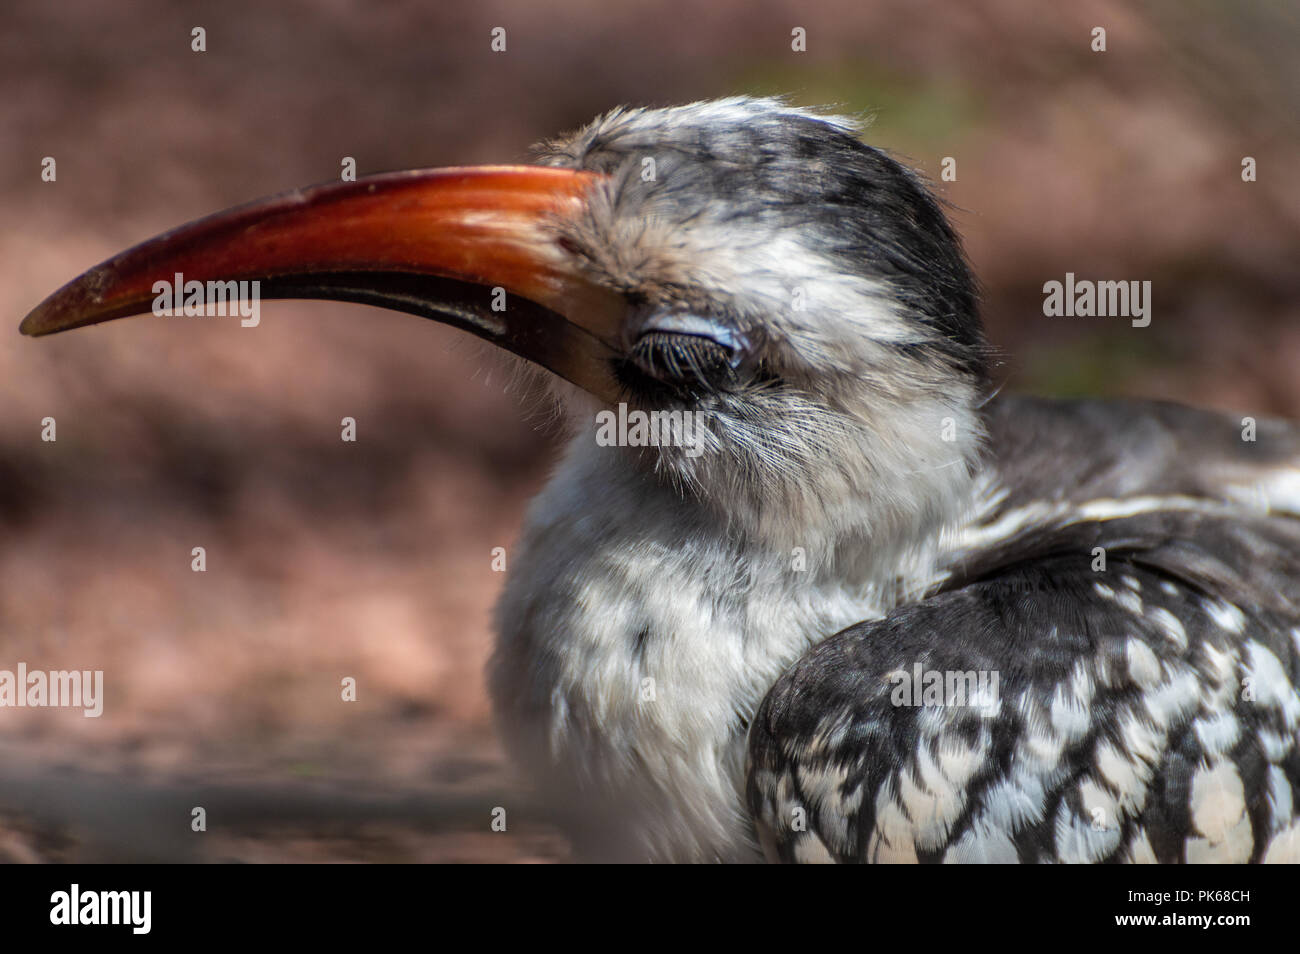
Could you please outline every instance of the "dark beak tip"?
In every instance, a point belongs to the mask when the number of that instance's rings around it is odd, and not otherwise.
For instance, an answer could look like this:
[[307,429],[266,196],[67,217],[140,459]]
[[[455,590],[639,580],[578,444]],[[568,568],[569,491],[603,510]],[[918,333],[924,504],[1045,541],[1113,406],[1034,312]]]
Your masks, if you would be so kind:
[[25,316],[19,326],[19,330],[22,335],[32,337],[39,337],[43,334],[48,333],[48,311],[46,303],[42,303]]
[[52,332],[54,323],[49,313],[50,309],[46,307],[46,302],[34,309],[25,316],[19,326],[19,331],[22,335],[30,337],[39,337]]
[[24,317],[19,326],[20,334],[31,337],[40,337],[102,321],[105,317],[86,317],[95,313],[103,304],[102,290],[111,286],[117,274],[105,263],[91,269],[47,297]]

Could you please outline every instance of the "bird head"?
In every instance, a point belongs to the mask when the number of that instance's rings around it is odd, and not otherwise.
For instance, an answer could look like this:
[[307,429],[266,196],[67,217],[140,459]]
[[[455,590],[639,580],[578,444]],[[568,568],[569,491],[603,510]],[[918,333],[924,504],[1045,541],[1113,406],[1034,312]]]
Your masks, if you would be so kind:
[[[153,310],[164,286],[257,281],[260,298],[323,298],[379,305],[454,324],[552,373],[586,456],[659,484],[753,532],[796,544],[811,524],[870,537],[943,522],[971,473],[983,434],[976,411],[986,376],[975,286],[953,229],[921,180],[889,156],[860,142],[854,122],[790,107],[778,100],[741,97],[664,109],[620,109],[537,149],[536,165],[460,168],[389,174],[309,188],[223,212],[156,237],[100,264],[44,300],[21,324],[24,334],[41,335]],[[595,418],[617,406],[692,422],[651,446],[596,447]]]

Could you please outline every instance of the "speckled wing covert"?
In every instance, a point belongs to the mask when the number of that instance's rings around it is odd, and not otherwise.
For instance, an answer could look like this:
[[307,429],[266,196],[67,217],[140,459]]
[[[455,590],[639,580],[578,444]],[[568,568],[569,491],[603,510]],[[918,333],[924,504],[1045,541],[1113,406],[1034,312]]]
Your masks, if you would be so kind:
[[787,861],[1106,862],[1300,862],[1300,519],[1300,442],[1291,426],[1261,421],[1255,441],[1243,440],[1240,419],[1164,405],[1014,399],[991,411],[991,434],[1001,480],[990,506],[953,547],[945,579],[928,598],[838,633],[806,654],[769,691],[750,730],[747,797],[767,857]]

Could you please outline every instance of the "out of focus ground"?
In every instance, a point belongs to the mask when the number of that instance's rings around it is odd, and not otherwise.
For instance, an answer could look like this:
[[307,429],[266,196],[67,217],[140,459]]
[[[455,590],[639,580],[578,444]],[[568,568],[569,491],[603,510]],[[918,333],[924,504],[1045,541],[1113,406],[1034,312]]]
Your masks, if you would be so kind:
[[[0,858],[12,860],[564,860],[567,850],[502,764],[480,675],[490,649],[489,612],[504,578],[491,570],[491,548],[513,543],[526,500],[542,483],[555,443],[476,346],[429,322],[355,306],[266,302],[255,332],[228,322],[133,320],[37,342],[18,337],[17,321],[49,291],[121,248],[186,220],[254,197],[337,176],[342,156],[356,157],[361,174],[411,166],[519,160],[530,143],[622,102],[665,103],[742,92],[786,92],[801,104],[875,111],[869,137],[938,179],[942,157],[957,158],[957,181],[942,185],[986,289],[986,316],[1007,386],[1046,392],[1158,396],[1264,415],[1300,416],[1300,153],[1293,107],[1300,98],[1300,32],[1295,5],[1260,3],[993,3],[882,2],[657,4],[357,2],[195,5],[10,0],[0,41],[0,204],[0,668],[103,669],[108,690],[102,719],[57,710],[0,710]],[[1043,318],[1041,285],[1070,271],[1082,277],[1153,281],[1154,321],[1142,330],[1121,320]],[[189,832],[193,806],[208,808],[208,833]],[[1107,53],[1090,51],[1090,29],[1107,27]],[[358,421],[357,443],[339,440],[342,417]],[[207,53],[190,51],[192,27],[207,29]],[[507,28],[507,52],[490,51],[492,27]],[[1242,157],[1256,158],[1258,182],[1241,181]],[[507,808],[507,832],[489,830],[493,808]],[[793,27],[807,30],[807,53],[791,52]],[[357,679],[357,702],[339,700],[344,677]],[[40,180],[44,156],[56,157],[57,182]],[[207,572],[191,572],[194,546],[206,548]],[[40,440],[44,417],[57,419],[57,442]]]

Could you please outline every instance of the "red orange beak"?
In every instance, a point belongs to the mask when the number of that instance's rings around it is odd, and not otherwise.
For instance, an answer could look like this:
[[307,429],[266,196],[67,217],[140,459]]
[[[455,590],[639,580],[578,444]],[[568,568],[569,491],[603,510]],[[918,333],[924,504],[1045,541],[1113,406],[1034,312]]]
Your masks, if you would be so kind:
[[215,214],[146,241],[94,267],[48,297],[22,321],[21,332],[39,336],[159,309],[159,303],[180,308],[182,289],[212,286],[263,299],[302,298],[354,301],[407,312],[457,326],[547,368],[601,398],[613,401],[618,393],[611,371],[624,305],[623,298],[584,279],[553,228],[556,218],[577,212],[599,176],[587,172],[527,166],[495,166],[401,172],[300,190]]

